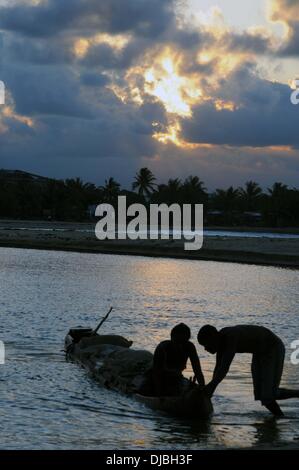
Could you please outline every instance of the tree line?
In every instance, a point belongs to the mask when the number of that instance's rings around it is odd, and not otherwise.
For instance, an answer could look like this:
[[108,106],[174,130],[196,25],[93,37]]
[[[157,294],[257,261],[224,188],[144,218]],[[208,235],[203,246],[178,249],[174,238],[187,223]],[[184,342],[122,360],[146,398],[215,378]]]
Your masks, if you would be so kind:
[[83,182],[80,178],[61,180],[33,177],[28,173],[26,178],[7,178],[0,172],[0,218],[71,220],[83,221],[91,217],[95,206],[101,203],[109,203],[116,206],[118,195],[127,195],[127,203],[158,204],[165,203],[169,205],[174,203],[183,204],[204,204],[205,222],[211,225],[235,226],[248,225],[276,227],[299,227],[299,190],[288,186],[280,182],[274,183],[272,187],[265,190],[256,182],[248,181],[244,187],[230,187],[226,189],[219,189],[209,194],[203,182],[196,176],[190,176],[183,180],[178,178],[170,179],[166,183],[158,184],[154,174],[147,168],[141,168],[135,176],[130,190],[123,189],[119,183],[112,177],[106,180],[104,186],[97,186],[91,183]]

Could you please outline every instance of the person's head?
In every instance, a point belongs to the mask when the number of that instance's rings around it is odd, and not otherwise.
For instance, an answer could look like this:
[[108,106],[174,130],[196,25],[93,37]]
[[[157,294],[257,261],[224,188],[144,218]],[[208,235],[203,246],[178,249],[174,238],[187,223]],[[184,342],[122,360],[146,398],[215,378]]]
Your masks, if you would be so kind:
[[173,342],[182,344],[188,342],[191,336],[190,328],[186,325],[183,323],[181,323],[177,325],[171,330],[171,339]]
[[214,326],[208,325],[204,325],[199,331],[197,337],[198,341],[200,345],[204,346],[205,350],[212,354],[216,353],[218,349],[219,339],[219,334],[217,330]]

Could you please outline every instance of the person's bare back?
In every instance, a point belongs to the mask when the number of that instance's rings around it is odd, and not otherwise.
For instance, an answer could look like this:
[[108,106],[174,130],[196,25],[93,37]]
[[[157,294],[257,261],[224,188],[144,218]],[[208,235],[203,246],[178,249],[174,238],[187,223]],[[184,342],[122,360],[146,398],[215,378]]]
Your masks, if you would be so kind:
[[220,342],[221,342],[220,348],[223,349],[235,350],[235,353],[242,353],[261,354],[273,347],[279,342],[281,341],[273,332],[263,326],[251,325],[235,325],[237,326],[227,327],[220,330],[219,334],[221,338]]

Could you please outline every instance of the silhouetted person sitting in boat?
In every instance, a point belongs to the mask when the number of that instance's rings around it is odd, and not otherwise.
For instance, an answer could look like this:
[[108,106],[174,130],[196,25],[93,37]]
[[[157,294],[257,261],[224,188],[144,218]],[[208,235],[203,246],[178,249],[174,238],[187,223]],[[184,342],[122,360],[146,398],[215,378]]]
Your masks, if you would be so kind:
[[189,327],[182,323],[175,326],[171,331],[171,339],[161,342],[157,347],[154,353],[152,374],[155,391],[157,396],[177,395],[181,393],[183,388],[184,382],[182,372],[186,367],[188,359],[190,359],[195,377],[199,385],[204,386],[205,383],[200,364],[199,358],[195,347],[193,343],[189,341],[191,335]]
[[254,392],[255,400],[260,400],[263,405],[276,416],[284,416],[276,400],[280,400],[299,397],[299,390],[289,390],[279,387],[283,369],[285,353],[285,347],[281,339],[268,329],[264,327],[251,325],[240,325],[224,328],[219,331],[214,327],[210,325],[206,325],[198,331],[198,341],[209,353],[213,354],[217,353],[216,360],[216,364],[211,382],[205,386],[205,390],[210,398],[214,393],[215,389],[227,374],[236,353],[249,353],[253,354],[251,367],[254,387]]

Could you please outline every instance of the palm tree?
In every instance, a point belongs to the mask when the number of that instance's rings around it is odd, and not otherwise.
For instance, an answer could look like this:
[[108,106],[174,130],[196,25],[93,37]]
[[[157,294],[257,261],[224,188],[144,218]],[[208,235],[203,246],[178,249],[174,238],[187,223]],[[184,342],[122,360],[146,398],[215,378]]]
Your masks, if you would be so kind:
[[169,204],[176,203],[180,204],[181,203],[182,189],[182,184],[180,180],[181,179],[175,178],[177,179],[169,179],[167,185],[165,185],[164,194],[165,194],[166,202]]
[[65,182],[66,188],[74,191],[81,192],[82,192],[90,187],[92,185],[89,183],[85,183],[80,179],[82,178],[76,177],[78,178],[70,179],[66,179]]
[[79,177],[72,179],[65,179],[65,197],[64,202],[66,206],[65,212],[72,218],[76,218],[81,219],[85,217],[87,208],[89,204],[93,203],[97,198],[98,192],[94,184],[88,182],[84,183]]
[[196,176],[188,176],[190,177],[186,178],[184,182],[182,187],[183,197],[184,201],[188,203],[198,203],[206,201],[207,197],[206,188],[204,187],[204,183]]
[[178,178],[174,178],[176,179],[169,179],[167,185],[167,186],[169,193],[174,194],[176,194],[181,190],[182,186],[181,180]]
[[237,208],[240,196],[240,192],[239,188],[235,189],[231,186],[226,190],[221,189],[217,189],[213,197],[214,202],[217,207],[217,209],[220,209],[226,211],[231,211]]
[[163,184],[159,185],[156,191],[152,194],[151,201],[153,203],[159,204],[162,203],[171,204],[176,203],[180,204],[182,195],[182,182],[177,178],[175,179],[169,179],[167,184]]
[[277,226],[282,225],[285,220],[293,221],[294,215],[292,210],[290,210],[290,206],[292,190],[289,189],[288,186],[280,182],[277,182],[273,184],[272,188],[268,188],[269,195],[268,216],[272,217],[272,223]]
[[283,196],[285,196],[288,191],[288,186],[280,182],[277,182],[273,184],[272,188],[268,188],[268,191],[272,199],[273,198],[279,198]]
[[246,189],[240,188],[241,199],[243,200],[245,210],[251,211],[257,209],[257,205],[261,198],[263,193],[261,188],[258,183],[257,183],[253,181],[249,181],[245,183],[245,188]]
[[101,189],[104,202],[110,203],[114,203],[120,191],[120,184],[116,181],[115,181],[113,177],[109,177],[111,178],[105,180],[105,185],[100,188]]
[[136,174],[135,177],[132,187],[133,190],[137,190],[139,195],[149,198],[152,193],[155,189],[156,184],[155,183],[156,179],[152,172],[147,168],[145,167],[140,169],[139,173]]

